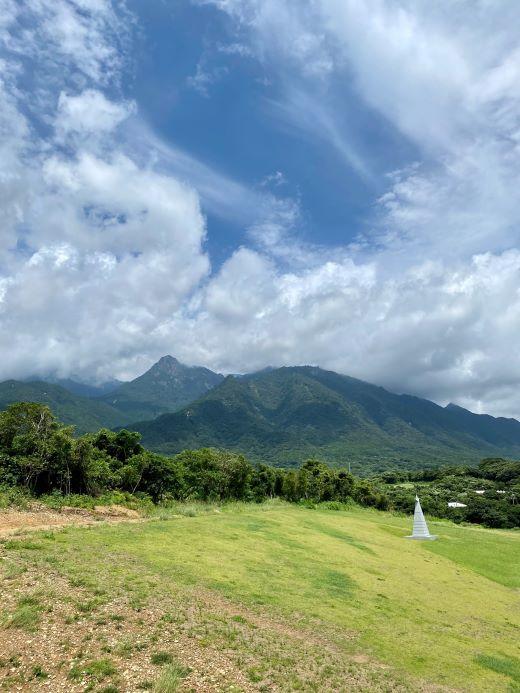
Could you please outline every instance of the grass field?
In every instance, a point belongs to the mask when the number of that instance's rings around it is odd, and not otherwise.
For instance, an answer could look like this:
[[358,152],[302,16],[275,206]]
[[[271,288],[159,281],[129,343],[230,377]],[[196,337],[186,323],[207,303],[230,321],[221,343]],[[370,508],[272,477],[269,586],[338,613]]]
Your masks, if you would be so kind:
[[358,508],[347,511],[315,510],[275,503],[261,506],[237,505],[132,524],[63,529],[5,541],[1,550],[3,628],[0,632],[0,679],[5,690],[96,690],[103,691],[248,690],[415,690],[520,691],[519,629],[520,533],[432,523],[438,542],[405,541],[411,520]]

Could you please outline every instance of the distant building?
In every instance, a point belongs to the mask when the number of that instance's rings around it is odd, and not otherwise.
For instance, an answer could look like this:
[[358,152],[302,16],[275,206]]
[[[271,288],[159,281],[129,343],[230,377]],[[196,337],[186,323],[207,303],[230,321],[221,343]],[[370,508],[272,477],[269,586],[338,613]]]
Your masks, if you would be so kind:
[[479,495],[483,495],[485,492],[485,490],[475,490],[475,493]]
[[467,505],[459,502],[448,502],[448,507],[453,508],[463,508],[467,507]]

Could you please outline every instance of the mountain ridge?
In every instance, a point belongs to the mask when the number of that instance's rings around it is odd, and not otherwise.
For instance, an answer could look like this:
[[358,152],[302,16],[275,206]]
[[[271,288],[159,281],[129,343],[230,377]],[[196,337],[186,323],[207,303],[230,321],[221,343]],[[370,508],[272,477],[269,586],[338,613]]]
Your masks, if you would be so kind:
[[144,373],[133,380],[122,384],[117,388],[99,399],[124,413],[126,417],[143,418],[154,418],[164,413],[172,412],[186,405],[202,395],[220,382],[225,377],[201,366],[188,366],[180,362],[172,356],[168,355],[162,357]]
[[[77,434],[93,431],[103,427],[112,428],[124,426],[139,418],[153,418],[160,414],[174,411],[203,394],[224,377],[204,368],[186,366],[170,356],[164,356],[144,373],[132,381],[120,383],[108,392],[98,392],[95,388],[71,379],[58,379],[51,375],[48,380],[8,380],[0,383],[0,409],[18,401],[31,401],[47,405],[64,423],[75,426]],[[110,387],[108,382],[104,387]]]
[[369,460],[380,468],[399,465],[420,466],[458,461],[474,463],[486,455],[520,455],[520,422],[514,419],[497,418],[473,413],[461,408],[454,410],[411,395],[393,393],[382,387],[313,366],[298,366],[281,368],[237,378],[230,376],[208,393],[176,413],[163,415],[152,421],[137,422],[130,427],[143,433],[143,444],[162,452],[173,453],[187,447],[220,446],[243,452],[254,460],[283,465],[297,465],[309,457],[316,456],[335,464],[350,462],[355,466]]
[[60,385],[42,382],[6,381],[0,384],[0,408],[16,401],[36,401],[49,405],[56,415],[66,423],[75,425],[78,433],[96,430],[102,427],[115,428],[125,427],[140,431],[145,445],[160,452],[171,453],[190,447],[225,447],[247,454],[252,460],[287,466],[296,465],[310,457],[318,457],[332,464],[344,465],[350,462],[354,469],[382,469],[395,466],[420,467],[452,462],[473,464],[485,456],[520,456],[520,422],[515,419],[474,413],[452,403],[444,407],[413,395],[394,393],[380,386],[313,366],[270,367],[254,373],[224,376],[202,367],[184,365],[172,356],[164,356],[142,375],[99,397],[90,397],[71,392]]
[[41,381],[22,382],[14,380],[0,381],[0,410],[16,402],[25,401],[34,402],[47,405],[63,423],[74,426],[78,434],[94,431],[103,427],[112,428],[123,425],[128,422],[118,411],[103,402],[71,392],[60,385]]

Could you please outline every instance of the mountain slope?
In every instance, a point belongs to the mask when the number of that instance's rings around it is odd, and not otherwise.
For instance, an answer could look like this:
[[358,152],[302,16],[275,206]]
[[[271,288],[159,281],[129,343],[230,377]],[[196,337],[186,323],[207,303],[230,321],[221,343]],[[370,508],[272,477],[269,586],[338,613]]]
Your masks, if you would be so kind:
[[245,452],[253,459],[283,465],[296,465],[312,455],[337,464],[352,463],[354,469],[382,469],[400,464],[410,467],[455,462],[474,463],[484,456],[497,455],[520,456],[520,421],[473,414],[458,407],[441,407],[427,400],[407,395],[397,395],[365,382],[313,367],[282,368],[240,378],[228,377],[221,384],[181,411],[130,426],[143,434],[143,443],[154,449],[172,453],[188,447],[220,446]]
[[89,398],[98,398],[111,392],[121,385],[121,381],[113,380],[96,385],[69,378],[58,378],[51,376],[46,377],[35,377],[24,379],[24,382],[31,382],[38,381],[58,385],[73,394]]
[[83,433],[96,430],[103,427],[116,427],[124,424],[127,420],[122,414],[104,402],[73,394],[61,386],[43,382],[21,382],[12,380],[0,383],[0,410],[4,409],[10,404],[21,401],[42,403],[48,405],[61,422],[74,426],[77,433]]
[[[119,384],[108,392],[71,380],[53,382],[36,380],[23,382],[12,380],[0,383],[0,409],[15,401],[31,401],[47,404],[58,418],[66,423],[75,425],[78,433],[97,430],[102,427],[114,428],[128,424],[137,419],[153,418],[163,413],[175,411],[196,399],[222,381],[223,376],[204,368],[184,366],[171,356],[164,356],[145,373],[132,381]],[[110,388],[115,380],[102,386]]]
[[183,364],[171,356],[164,356],[146,372],[131,382],[124,383],[111,392],[99,399],[122,413],[127,421],[134,421],[138,419],[150,419],[166,412],[173,412],[195,400],[217,385],[223,380],[223,376],[203,367],[190,367]]

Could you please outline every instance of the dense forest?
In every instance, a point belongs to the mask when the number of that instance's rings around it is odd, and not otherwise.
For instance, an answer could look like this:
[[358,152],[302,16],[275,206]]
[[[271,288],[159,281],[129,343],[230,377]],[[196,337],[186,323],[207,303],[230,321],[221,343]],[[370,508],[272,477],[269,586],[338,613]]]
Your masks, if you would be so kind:
[[351,499],[380,508],[387,507],[386,498],[366,481],[357,480],[346,470],[330,468],[317,460],[308,460],[297,470],[285,470],[262,464],[251,464],[243,455],[224,450],[211,449],[187,450],[170,457],[148,451],[140,443],[140,433],[124,430],[116,432],[105,429],[78,437],[74,437],[72,427],[62,425],[45,405],[33,403],[16,403],[0,413],[0,484],[22,487],[36,495],[51,493],[97,495],[105,491],[117,489],[135,494],[144,494],[157,503],[166,499],[233,500],[259,501],[276,496],[292,501],[307,500],[317,502],[329,500],[345,502]]
[[[0,487],[21,488],[35,496],[83,494],[94,496],[117,490],[158,503],[174,500],[238,500],[259,502],[276,496],[291,502],[340,504],[354,502],[365,506],[409,512],[413,510],[415,492],[420,489],[424,510],[437,516],[482,523],[494,527],[520,527],[520,511],[516,502],[520,480],[520,463],[501,460],[485,460],[477,468],[455,467],[417,472],[394,471],[369,479],[358,479],[345,469],[332,468],[317,459],[304,460],[298,469],[277,468],[261,463],[252,464],[242,455],[231,451],[209,448],[183,451],[171,457],[148,451],[141,445],[139,432],[124,430],[115,432],[106,429],[76,437],[72,427],[61,424],[46,405],[24,402],[13,404],[0,414]],[[466,508],[453,513],[446,503],[455,496],[467,498]],[[483,487],[484,494],[470,493]]]

